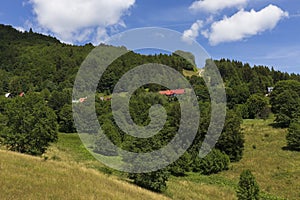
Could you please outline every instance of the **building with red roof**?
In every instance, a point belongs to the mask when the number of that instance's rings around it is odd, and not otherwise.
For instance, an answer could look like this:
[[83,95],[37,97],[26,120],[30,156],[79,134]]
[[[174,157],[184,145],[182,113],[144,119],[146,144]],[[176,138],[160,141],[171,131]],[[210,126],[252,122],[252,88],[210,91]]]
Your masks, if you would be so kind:
[[172,96],[181,95],[185,93],[185,90],[183,89],[177,89],[175,90],[167,90],[158,92],[160,93],[160,94],[168,96]]

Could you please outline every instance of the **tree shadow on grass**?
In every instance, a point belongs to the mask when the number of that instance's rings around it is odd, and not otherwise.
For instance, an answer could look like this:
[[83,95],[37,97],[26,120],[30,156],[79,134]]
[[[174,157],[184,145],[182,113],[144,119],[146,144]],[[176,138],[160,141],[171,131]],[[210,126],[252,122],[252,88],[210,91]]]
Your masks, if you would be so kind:
[[299,152],[300,152],[300,149],[298,149],[298,150],[288,146],[284,146],[283,148],[282,146],[282,150],[286,151]]
[[269,126],[276,129],[283,129],[284,128],[282,124],[280,123],[273,122],[267,125]]

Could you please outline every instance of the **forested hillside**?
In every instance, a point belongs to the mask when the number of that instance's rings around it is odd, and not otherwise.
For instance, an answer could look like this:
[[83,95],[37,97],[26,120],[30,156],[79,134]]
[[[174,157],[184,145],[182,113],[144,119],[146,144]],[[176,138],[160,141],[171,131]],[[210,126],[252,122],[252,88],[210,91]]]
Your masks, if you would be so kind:
[[[225,84],[227,99],[227,114],[224,128],[214,150],[207,157],[200,159],[198,154],[209,125],[211,113],[210,95],[204,80],[198,73],[192,55],[188,61],[174,53],[170,55],[161,54],[155,55],[142,55],[130,51],[111,64],[102,77],[97,88],[96,108],[98,119],[104,132],[115,145],[124,149],[138,153],[152,151],[160,148],[169,142],[174,136],[178,130],[180,121],[180,107],[177,97],[162,95],[157,92],[168,88],[153,84],[146,85],[137,90],[131,98],[130,105],[130,113],[135,123],[142,126],[149,124],[149,110],[152,105],[159,104],[163,105],[168,114],[166,126],[160,132],[152,138],[144,139],[133,138],[120,130],[112,117],[109,99],[115,85],[124,74],[137,66],[148,63],[157,63],[169,66],[183,74],[188,71],[195,75],[186,77],[192,86],[197,96],[201,114],[198,131],[192,145],[184,155],[165,169],[156,172],[140,174],[128,174],[129,178],[135,183],[143,187],[159,192],[165,191],[167,186],[166,182],[170,174],[180,177],[185,176],[190,172],[195,172],[207,175],[218,173],[229,169],[230,162],[238,162],[243,158],[244,144],[244,134],[241,127],[243,119],[267,119],[273,113],[275,117],[274,126],[285,128],[289,127],[289,133],[287,137],[287,149],[299,151],[300,135],[300,75],[281,72],[265,66],[252,66],[242,62],[223,59],[215,61]],[[70,133],[76,132],[74,125],[72,113],[72,89],[76,75],[82,63],[86,57],[95,47],[91,44],[80,46],[67,45],[54,38],[35,33],[31,31],[22,33],[14,29],[10,26],[0,25],[0,145],[10,150],[33,155],[43,155],[51,143],[57,141],[57,132]],[[93,152],[111,156],[116,156],[106,148],[105,143],[100,139],[90,146]]]

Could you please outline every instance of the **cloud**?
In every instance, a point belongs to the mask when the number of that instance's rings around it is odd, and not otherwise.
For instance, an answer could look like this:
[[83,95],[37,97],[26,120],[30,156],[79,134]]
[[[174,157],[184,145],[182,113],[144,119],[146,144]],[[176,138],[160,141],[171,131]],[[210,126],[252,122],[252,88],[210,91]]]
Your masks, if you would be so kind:
[[183,41],[190,43],[194,40],[199,36],[199,32],[200,30],[203,26],[203,21],[201,20],[197,20],[191,27],[191,28],[185,31],[184,32],[182,38]]
[[94,40],[98,40],[97,36],[106,36],[106,28],[114,26],[124,26],[124,22],[122,21],[122,17],[127,14],[129,9],[135,4],[135,0],[116,0],[112,1],[102,0],[88,0],[84,1],[80,0],[51,0],[47,1],[43,0],[30,0],[30,2],[33,6],[33,11],[36,16],[36,19],[40,28],[46,30],[53,32],[56,36],[65,41],[76,42],[81,42],[87,40],[94,34]]
[[18,26],[14,27],[15,29],[21,32],[25,32],[26,31],[25,28]]
[[208,0],[200,0],[193,2],[193,3],[190,7],[191,10],[194,11],[204,11],[212,13],[222,10],[226,8],[233,8],[231,7],[238,8],[242,8],[246,5],[248,0]]
[[288,17],[288,13],[283,11],[278,6],[270,5],[257,12],[253,9],[249,12],[243,10],[243,9],[238,12],[229,18],[225,17],[220,21],[214,22],[211,26],[210,30],[203,31],[202,34],[209,39],[211,45],[216,45],[220,43],[226,42],[239,41],[251,36],[256,35],[265,31],[270,30],[276,27],[277,23],[283,18]]

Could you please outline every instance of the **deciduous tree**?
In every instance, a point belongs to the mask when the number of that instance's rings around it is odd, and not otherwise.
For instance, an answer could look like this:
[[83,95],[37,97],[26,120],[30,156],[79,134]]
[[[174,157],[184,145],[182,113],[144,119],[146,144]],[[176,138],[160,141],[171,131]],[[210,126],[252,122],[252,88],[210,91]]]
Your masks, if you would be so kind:
[[18,97],[10,100],[5,106],[5,110],[4,114],[6,117],[6,122],[1,134],[3,140],[3,144],[10,150],[33,155],[40,155],[44,153],[51,142],[55,142],[57,139],[57,123],[56,116],[53,110],[47,106],[44,99],[35,94],[30,95],[26,95],[26,97]]

